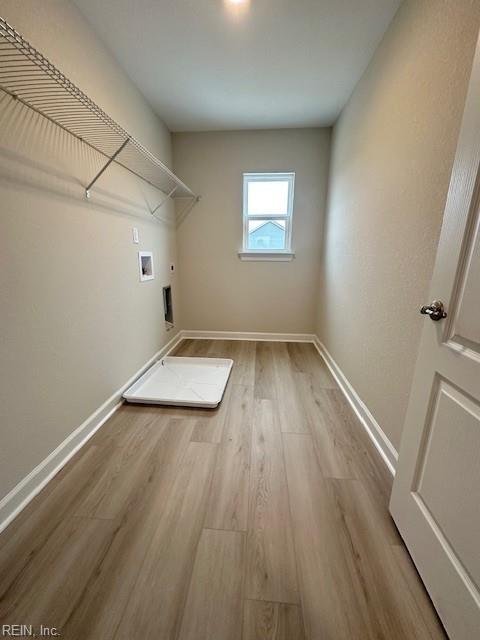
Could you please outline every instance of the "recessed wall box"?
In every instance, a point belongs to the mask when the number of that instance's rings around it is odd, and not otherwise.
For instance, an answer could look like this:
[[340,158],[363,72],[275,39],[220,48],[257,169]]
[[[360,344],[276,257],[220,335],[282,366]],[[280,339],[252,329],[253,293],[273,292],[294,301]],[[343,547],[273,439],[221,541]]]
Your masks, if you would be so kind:
[[163,291],[164,313],[165,323],[167,330],[171,329],[174,325],[173,314],[173,308],[171,286],[169,285],[164,287],[163,286]]
[[154,278],[153,253],[150,252],[143,251],[138,253],[139,264],[140,280],[142,281],[153,280]]

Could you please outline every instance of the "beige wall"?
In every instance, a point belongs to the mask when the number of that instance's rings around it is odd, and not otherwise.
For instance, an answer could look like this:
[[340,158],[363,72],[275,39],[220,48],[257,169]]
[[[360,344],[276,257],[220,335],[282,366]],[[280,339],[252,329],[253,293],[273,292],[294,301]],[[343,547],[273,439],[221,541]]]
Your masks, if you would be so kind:
[[475,44],[480,22],[480,2],[464,0],[405,0],[334,129],[328,211],[320,280],[317,333],[398,451],[423,319],[418,312],[427,296]]
[[[173,134],[174,169],[202,198],[178,230],[179,274],[182,283],[180,303],[182,328],[198,330],[263,331],[272,332],[312,332],[314,327],[320,249],[327,181],[330,131],[326,129],[304,129],[300,130],[283,130]],[[296,171],[293,229],[293,247],[297,258],[291,262],[241,262],[236,254],[242,245],[242,172]]]
[[[426,299],[480,14],[480,5],[474,1],[406,0],[334,130],[328,221],[324,246],[321,251],[331,131],[318,129],[174,134],[175,171],[203,197],[178,230],[178,255],[170,205],[163,208],[164,223],[153,222],[147,210],[158,202],[159,193],[115,167],[95,187],[92,202],[84,200],[83,187],[101,166],[101,159],[69,136],[0,94],[0,499],[127,380],[171,337],[163,327],[161,286],[172,281],[177,324],[189,329],[317,333],[398,449],[421,326],[418,308]],[[2,0],[0,13],[121,124],[167,163],[171,162],[170,135],[68,0]],[[296,260],[285,263],[241,262],[236,255],[242,240],[242,171],[297,171],[293,240]],[[157,279],[149,283],[138,282],[137,250],[154,250]],[[141,245],[132,244],[132,226],[139,227]],[[176,276],[169,273],[170,261],[177,264]],[[182,278],[182,291],[178,291],[176,278]]]
[[[167,265],[175,259],[175,231],[173,225],[154,222],[147,211],[162,195],[120,168],[113,168],[94,188],[91,202],[84,199],[83,187],[101,166],[101,159],[76,140],[5,96],[0,94],[0,439],[0,499],[136,372],[173,335],[164,331],[161,286],[171,280]],[[170,135],[102,45],[70,2],[49,0],[2,0],[0,13],[125,128],[167,163],[171,161]],[[157,277],[153,282],[139,283],[137,256],[138,249],[153,250]],[[132,226],[139,227],[140,245],[132,244]],[[162,212],[168,219],[173,214],[167,208]]]

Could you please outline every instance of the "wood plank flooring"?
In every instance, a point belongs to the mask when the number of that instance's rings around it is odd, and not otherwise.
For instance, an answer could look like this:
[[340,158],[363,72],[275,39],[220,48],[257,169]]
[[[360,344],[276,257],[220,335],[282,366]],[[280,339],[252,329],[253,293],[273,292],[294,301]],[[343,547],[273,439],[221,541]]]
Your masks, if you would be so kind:
[[446,637],[420,580],[387,510],[392,479],[313,345],[297,343],[185,340],[175,354],[233,358],[235,362],[222,404],[215,410],[138,406],[123,406],[0,536],[0,624],[25,624],[55,626],[66,640],[434,640]]
[[297,580],[292,528],[289,513],[289,501],[283,455],[282,437],[274,403],[270,400],[257,400],[255,410],[250,480],[250,510],[248,523],[245,598],[288,603],[299,603],[299,592]]

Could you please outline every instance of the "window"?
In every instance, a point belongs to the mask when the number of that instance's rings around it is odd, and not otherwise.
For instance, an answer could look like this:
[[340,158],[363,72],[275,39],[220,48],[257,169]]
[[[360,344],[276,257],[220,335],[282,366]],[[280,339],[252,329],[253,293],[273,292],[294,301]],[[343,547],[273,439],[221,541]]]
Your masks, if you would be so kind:
[[244,173],[243,178],[243,250],[240,255],[246,259],[254,259],[256,254],[260,254],[282,257],[289,259],[293,256],[291,246],[292,219],[294,191],[294,173]]

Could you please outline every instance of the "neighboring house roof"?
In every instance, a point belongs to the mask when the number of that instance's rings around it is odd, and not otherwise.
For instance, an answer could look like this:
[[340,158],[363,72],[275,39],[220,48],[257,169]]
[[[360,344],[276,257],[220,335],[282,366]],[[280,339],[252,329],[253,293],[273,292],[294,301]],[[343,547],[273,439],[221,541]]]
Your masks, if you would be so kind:
[[264,227],[269,224],[273,225],[283,231],[285,230],[285,227],[276,222],[272,220],[267,220],[260,224],[254,231],[250,232],[251,234],[255,233]]

